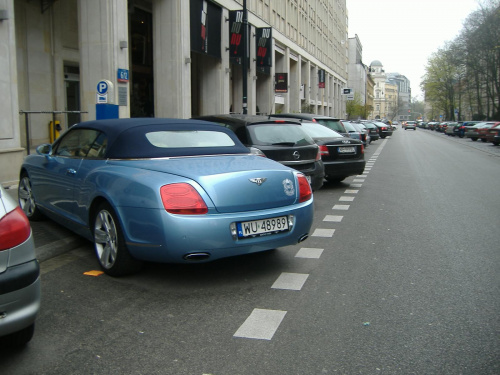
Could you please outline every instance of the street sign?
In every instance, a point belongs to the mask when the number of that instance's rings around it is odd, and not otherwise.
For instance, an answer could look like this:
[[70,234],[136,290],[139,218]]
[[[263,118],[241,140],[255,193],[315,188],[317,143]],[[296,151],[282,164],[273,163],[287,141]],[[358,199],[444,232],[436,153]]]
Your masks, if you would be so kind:
[[353,90],[354,89],[348,88],[343,88],[342,91],[342,95],[349,95],[354,93]]
[[126,69],[118,69],[117,72],[117,81],[123,83],[129,82],[129,71]]
[[109,81],[103,80],[97,84],[97,90],[98,94],[103,95],[105,95],[107,92],[109,87],[108,82]]
[[107,80],[102,80],[100,81],[99,81],[96,88],[97,90],[96,103],[99,104],[114,103],[114,99],[113,84],[111,81]]

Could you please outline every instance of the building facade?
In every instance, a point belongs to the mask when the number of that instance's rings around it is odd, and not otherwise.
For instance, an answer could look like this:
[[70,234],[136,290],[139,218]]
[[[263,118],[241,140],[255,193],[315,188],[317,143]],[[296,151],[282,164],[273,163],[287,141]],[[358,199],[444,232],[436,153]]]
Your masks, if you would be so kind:
[[408,78],[401,74],[397,73],[387,73],[387,77],[388,81],[392,83],[397,85],[398,90],[398,94],[397,113],[394,119],[400,121],[405,121],[410,120],[411,110],[411,91],[410,82]]
[[360,100],[362,105],[365,105],[366,101],[367,85],[367,68],[362,61],[362,46],[358,36],[356,34],[355,37],[348,39],[348,55],[349,59],[348,70],[348,84],[349,88],[353,89],[354,93]]
[[[57,136],[54,129],[64,130],[79,120],[94,120],[105,104],[115,109],[119,117],[163,117],[186,118],[215,113],[243,112],[242,29],[242,0],[221,0],[0,0],[0,8],[9,16],[0,22],[0,48],[7,53],[0,56],[0,85],[7,98],[1,105],[3,115],[0,119],[0,183],[16,182],[22,158],[31,148],[51,140],[51,135]],[[249,30],[248,67],[246,72],[248,113],[311,112],[341,117],[345,114],[345,100],[341,93],[348,81],[347,14],[345,0],[247,0]],[[100,93],[98,82],[109,82],[107,94]]]

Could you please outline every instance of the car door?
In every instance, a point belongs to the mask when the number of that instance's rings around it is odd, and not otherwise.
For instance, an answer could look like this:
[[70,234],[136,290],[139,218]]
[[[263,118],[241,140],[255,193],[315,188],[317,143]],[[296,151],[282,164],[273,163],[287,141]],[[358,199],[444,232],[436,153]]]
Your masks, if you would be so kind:
[[51,154],[49,155],[43,168],[37,173],[36,182],[39,187],[38,191],[39,193],[38,200],[47,208],[58,215],[74,221],[77,208],[75,197],[75,190],[77,186],[77,175],[83,160],[97,136],[99,132],[91,129],[75,129],[69,131],[55,144]]

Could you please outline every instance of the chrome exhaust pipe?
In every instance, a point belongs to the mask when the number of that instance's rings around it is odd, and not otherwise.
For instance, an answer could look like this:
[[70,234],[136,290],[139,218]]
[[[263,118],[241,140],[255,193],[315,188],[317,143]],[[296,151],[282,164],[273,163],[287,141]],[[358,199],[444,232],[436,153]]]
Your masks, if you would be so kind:
[[308,238],[308,234],[306,234],[302,235],[298,240],[298,243],[300,243],[304,241]]
[[208,253],[189,253],[191,254],[187,254],[183,257],[185,260],[194,261],[200,261],[208,259],[210,256],[210,254]]

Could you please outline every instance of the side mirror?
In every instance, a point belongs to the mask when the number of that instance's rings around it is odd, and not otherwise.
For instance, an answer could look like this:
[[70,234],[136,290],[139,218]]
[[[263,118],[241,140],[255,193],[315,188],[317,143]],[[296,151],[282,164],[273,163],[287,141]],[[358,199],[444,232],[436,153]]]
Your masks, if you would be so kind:
[[52,152],[52,145],[50,144],[42,144],[36,148],[36,152],[40,155],[44,155],[47,156],[51,154]]

